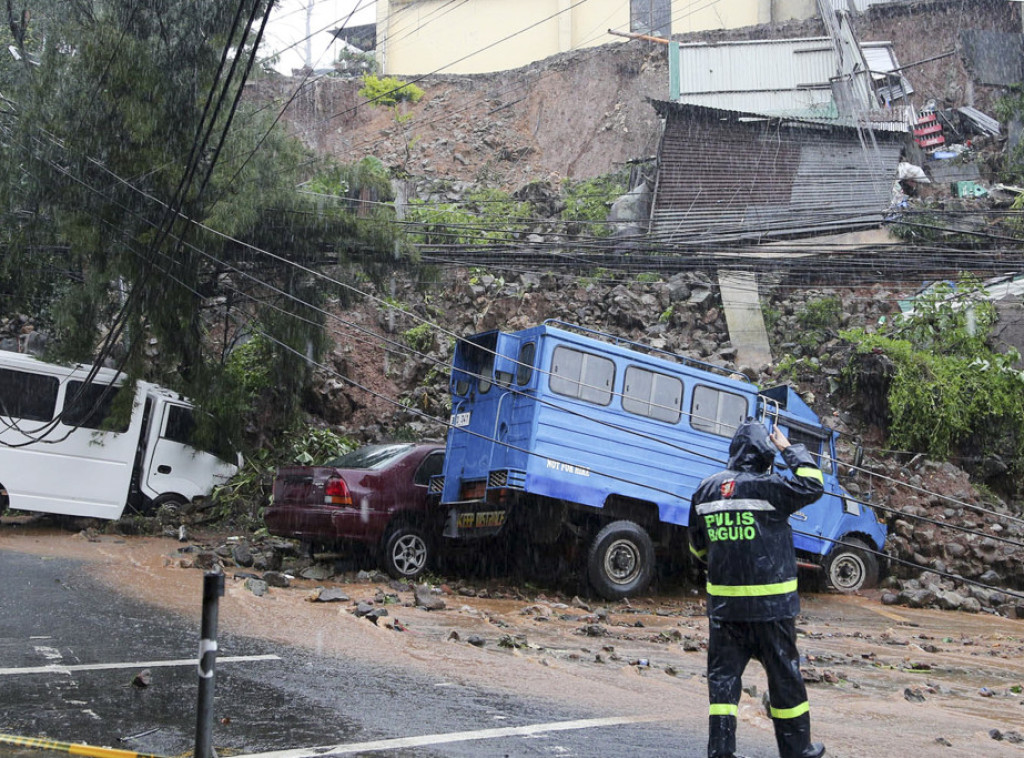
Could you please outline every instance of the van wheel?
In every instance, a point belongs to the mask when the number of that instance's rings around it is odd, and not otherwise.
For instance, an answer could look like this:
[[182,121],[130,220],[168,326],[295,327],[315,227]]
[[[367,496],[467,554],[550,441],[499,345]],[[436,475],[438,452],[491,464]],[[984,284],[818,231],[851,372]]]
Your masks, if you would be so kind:
[[415,579],[423,573],[432,557],[429,544],[421,529],[404,524],[394,527],[386,540],[383,557],[383,566],[387,573],[395,579]]
[[588,580],[598,595],[608,600],[616,600],[642,592],[648,585],[653,577],[654,563],[654,548],[650,537],[642,527],[632,521],[620,520],[608,524],[599,531],[591,544],[587,562]]
[[844,593],[850,593],[876,586],[878,582],[879,568],[877,557],[865,542],[855,537],[849,537],[836,544],[827,557],[824,564],[826,581],[831,588]]
[[169,524],[178,520],[182,514],[189,501],[184,496],[173,493],[168,493],[162,495],[151,501],[148,508],[144,508],[141,512],[144,515],[155,515],[164,523]]

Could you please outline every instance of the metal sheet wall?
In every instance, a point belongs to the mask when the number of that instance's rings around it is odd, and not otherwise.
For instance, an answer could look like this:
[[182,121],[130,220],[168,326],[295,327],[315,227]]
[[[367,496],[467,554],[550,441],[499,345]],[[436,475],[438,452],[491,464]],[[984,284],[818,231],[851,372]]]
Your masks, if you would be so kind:
[[883,134],[858,134],[857,130],[783,124],[776,121],[744,122],[737,113],[681,111],[669,111],[659,153],[658,177],[652,209],[651,236],[655,244],[709,245],[717,242],[761,240],[852,229],[881,224],[889,204],[902,141]]

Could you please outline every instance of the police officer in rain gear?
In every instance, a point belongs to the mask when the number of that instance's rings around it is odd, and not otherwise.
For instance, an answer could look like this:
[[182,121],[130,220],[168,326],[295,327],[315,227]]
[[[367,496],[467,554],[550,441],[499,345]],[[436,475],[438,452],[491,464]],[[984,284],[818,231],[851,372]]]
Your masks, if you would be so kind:
[[[809,703],[799,667],[795,623],[799,608],[796,560],[788,516],[819,498],[824,491],[821,471],[803,444],[792,445],[776,425],[770,436],[764,424],[748,419],[739,426],[730,444],[728,468],[703,480],[692,497],[689,521],[690,550],[707,565],[707,610],[709,618],[708,666],[707,675],[710,701],[708,757],[734,757],[737,716],[744,669],[751,658],[759,660],[767,672],[771,710],[778,749],[782,758],[818,758],[824,754],[824,746],[810,740]],[[778,450],[793,474],[792,478],[768,471]]]

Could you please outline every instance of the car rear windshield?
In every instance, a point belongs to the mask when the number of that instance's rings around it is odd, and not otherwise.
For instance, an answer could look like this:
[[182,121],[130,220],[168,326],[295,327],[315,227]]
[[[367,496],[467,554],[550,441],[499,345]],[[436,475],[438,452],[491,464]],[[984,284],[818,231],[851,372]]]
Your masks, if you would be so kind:
[[406,443],[400,444],[385,444],[364,446],[328,461],[325,465],[340,468],[363,469],[372,469],[384,467],[393,460],[412,449],[413,445]]

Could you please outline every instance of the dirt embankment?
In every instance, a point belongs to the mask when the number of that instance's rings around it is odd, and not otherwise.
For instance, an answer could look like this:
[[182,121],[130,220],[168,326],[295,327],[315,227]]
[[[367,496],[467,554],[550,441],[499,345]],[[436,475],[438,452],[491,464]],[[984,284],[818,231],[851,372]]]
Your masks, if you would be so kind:
[[[332,76],[306,80],[291,77],[260,80],[251,84],[250,97],[284,110],[284,122],[313,150],[348,164],[369,155],[378,157],[391,170],[414,177],[476,182],[514,191],[531,182],[591,178],[656,153],[661,126],[648,99],[669,99],[668,46],[636,40],[625,42],[609,37],[609,45],[565,53],[513,70],[472,76],[429,75],[399,77],[422,88],[425,96],[416,104],[403,104],[398,111],[367,106],[358,92],[361,80]],[[920,108],[933,99],[939,108],[971,105],[989,112],[1000,92],[973,81],[959,53],[961,30],[1017,31],[1021,25],[1013,3],[936,1],[873,6],[868,13],[853,17],[853,28],[861,41],[890,41],[914,89],[913,104]],[[675,36],[683,42],[780,39],[825,36],[820,20],[803,21]]]
[[[614,715],[650,715],[666,726],[681,725],[700,730],[706,718],[705,663],[706,623],[699,596],[688,590],[609,605],[554,595],[519,595],[513,590],[486,583],[438,586],[445,608],[429,611],[415,605],[411,588],[348,574],[325,580],[293,579],[291,586],[256,595],[229,572],[219,617],[222,628],[288,645],[313,647],[318,655],[353,657],[421,670],[528,697],[549,698]],[[979,615],[880,606],[876,598],[805,594],[799,624],[816,738],[825,741],[834,757],[891,755],[897,750],[921,756],[1021,756],[1024,748],[1018,741],[1024,716],[1024,622]],[[171,539],[88,536],[49,529],[0,526],[0,549],[82,559],[84,568],[126,595],[198,619],[203,571],[182,567],[183,545]],[[759,666],[750,665],[740,709],[741,730],[772,731],[761,701],[767,683]],[[318,587],[340,590],[350,599],[331,603],[312,601]],[[388,611],[374,623],[355,614],[360,603]]]
[[665,51],[659,47],[613,45],[562,55],[519,69],[487,75],[407,77],[425,92],[418,104],[403,104],[396,110],[366,106],[359,94],[360,80],[330,77],[305,82],[295,79],[260,81],[254,85],[251,96],[281,105],[290,100],[284,116],[291,130],[314,150],[348,164],[372,154],[398,175],[477,183],[512,191],[532,182],[592,178],[620,167],[628,161],[655,155],[660,131],[659,120],[646,98],[667,98],[668,78]]

